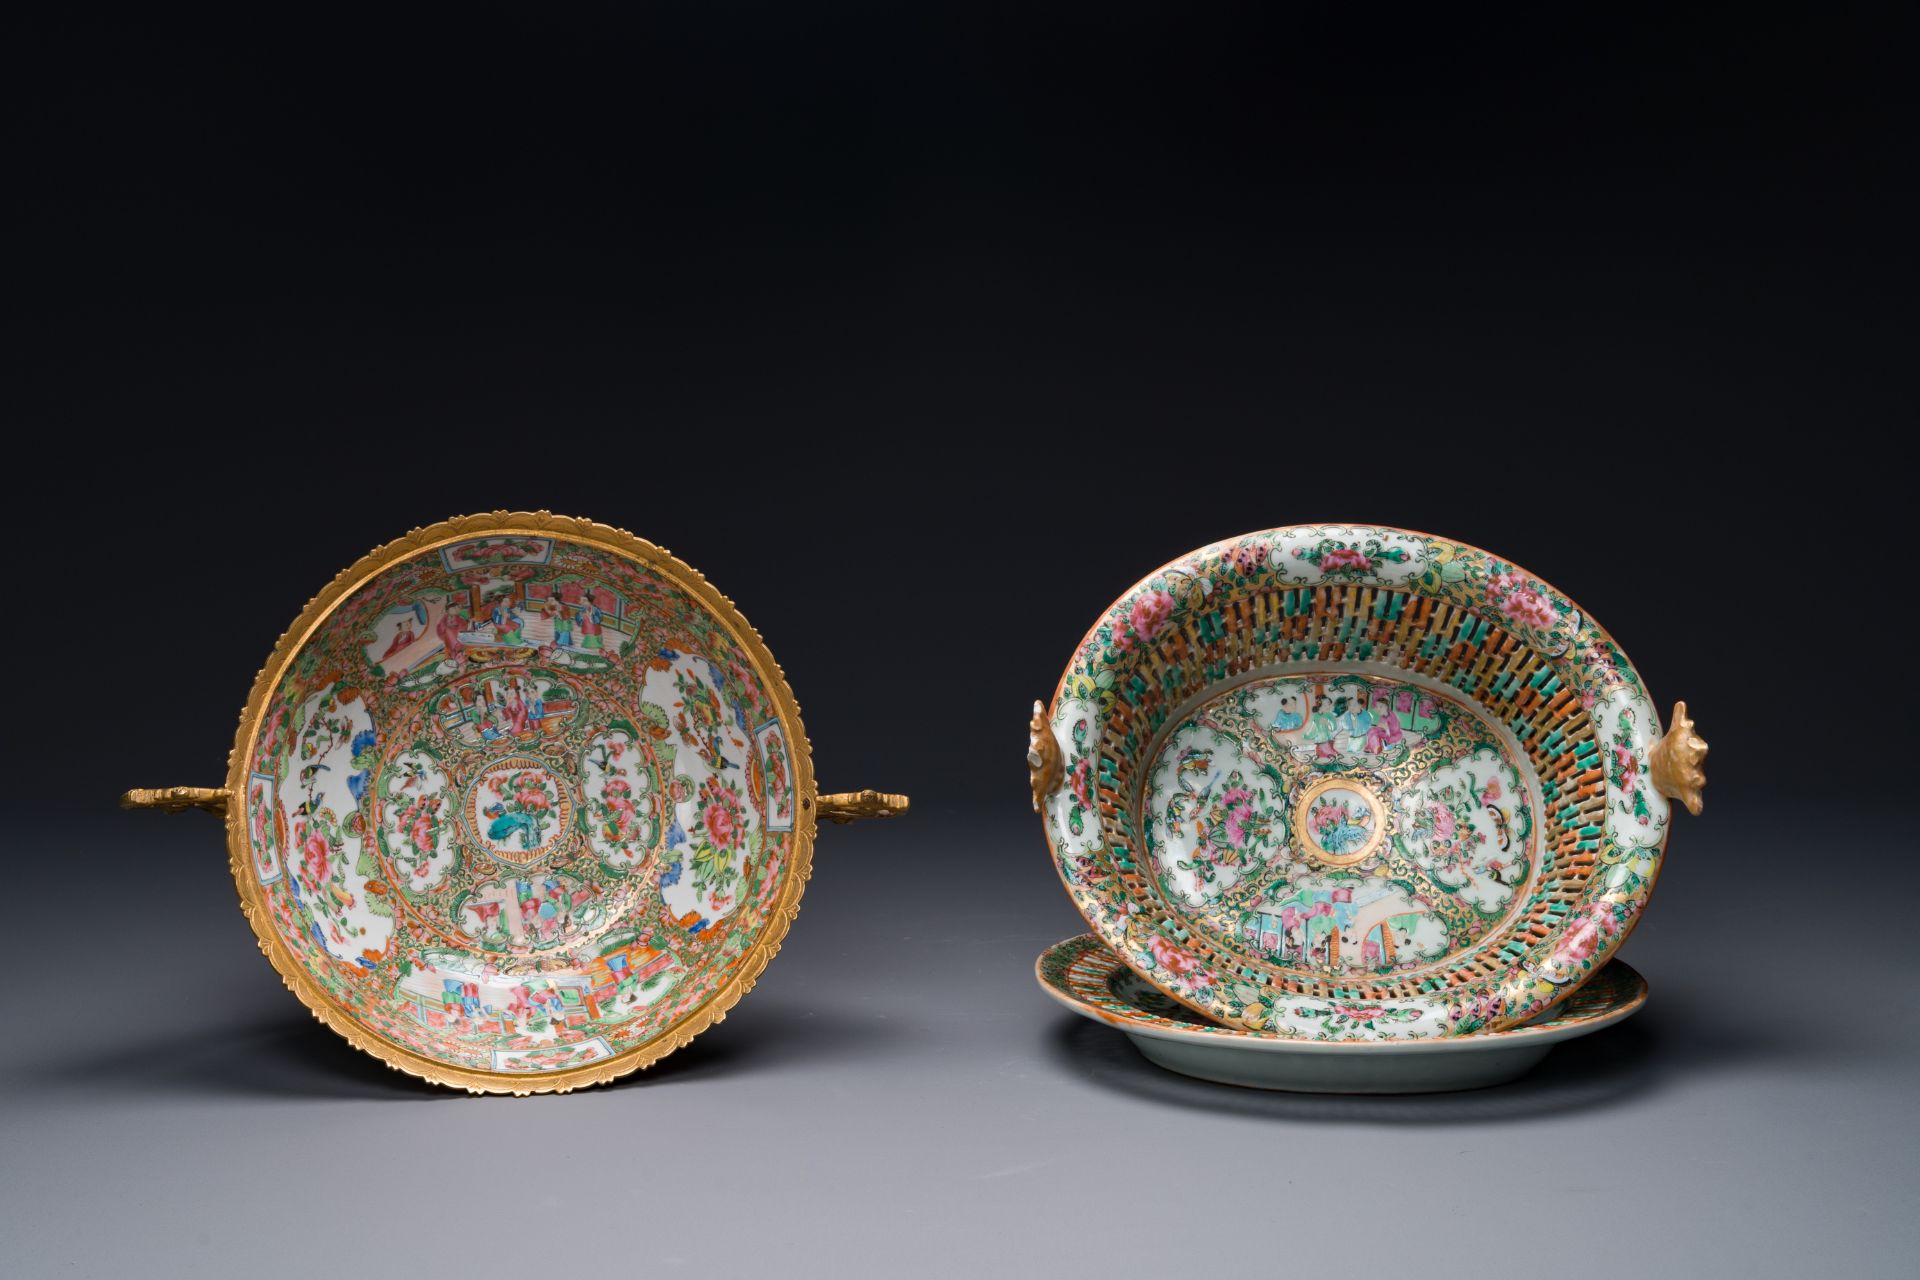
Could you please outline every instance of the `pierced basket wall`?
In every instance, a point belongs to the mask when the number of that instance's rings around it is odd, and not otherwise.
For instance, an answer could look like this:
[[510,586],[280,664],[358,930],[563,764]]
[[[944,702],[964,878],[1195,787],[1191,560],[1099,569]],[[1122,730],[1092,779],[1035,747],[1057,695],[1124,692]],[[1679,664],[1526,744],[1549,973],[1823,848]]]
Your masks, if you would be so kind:
[[1562,593],[1507,560],[1450,540],[1380,526],[1305,526],[1264,531],[1210,546],[1160,568],[1123,596],[1087,634],[1033,732],[1030,766],[1056,864],[1072,898],[1103,941],[1170,996],[1229,1024],[1317,1037],[1378,1039],[1464,1034],[1523,1022],[1563,998],[1603,964],[1636,923],[1657,876],[1669,827],[1668,794],[1698,802],[1700,742],[1683,722],[1667,744],[1640,677],[1612,638]]

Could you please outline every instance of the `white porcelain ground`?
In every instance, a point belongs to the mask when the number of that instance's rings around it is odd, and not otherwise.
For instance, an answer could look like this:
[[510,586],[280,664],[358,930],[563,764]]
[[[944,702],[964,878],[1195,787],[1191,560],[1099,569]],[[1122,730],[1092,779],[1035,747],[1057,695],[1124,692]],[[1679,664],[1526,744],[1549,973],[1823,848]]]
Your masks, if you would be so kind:
[[1616,959],[1564,1005],[1523,1026],[1499,1032],[1421,1040],[1369,1041],[1320,1041],[1222,1028],[1173,1003],[1131,972],[1090,934],[1051,947],[1036,966],[1040,984],[1050,997],[1081,1016],[1119,1029],[1149,1061],[1169,1070],[1209,1081],[1270,1090],[1352,1094],[1392,1094],[1469,1090],[1506,1083],[1531,1071],[1558,1043],[1592,1034],[1632,1016],[1648,999],[1645,979]]

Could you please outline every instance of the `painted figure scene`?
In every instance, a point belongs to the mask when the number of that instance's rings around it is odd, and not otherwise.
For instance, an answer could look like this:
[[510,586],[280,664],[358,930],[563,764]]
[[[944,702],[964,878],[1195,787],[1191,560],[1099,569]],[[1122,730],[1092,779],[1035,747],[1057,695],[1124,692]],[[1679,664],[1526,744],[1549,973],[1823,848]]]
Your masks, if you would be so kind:
[[712,976],[758,940],[781,884],[795,819],[794,768],[775,704],[737,640],[684,588],[615,554],[549,537],[491,537],[443,546],[389,570],[341,605],[309,641],[270,703],[256,745],[245,803],[254,868],[280,941],[342,1007],[400,1047],[449,1066],[516,1072],[555,1071],[623,1053],[711,995]]
[[1469,948],[1505,918],[1533,871],[1535,816],[1521,756],[1498,728],[1456,697],[1405,680],[1345,673],[1256,681],[1228,691],[1184,718],[1167,738],[1150,770],[1143,832],[1163,894],[1267,963],[1300,970],[1384,974],[1413,970]]

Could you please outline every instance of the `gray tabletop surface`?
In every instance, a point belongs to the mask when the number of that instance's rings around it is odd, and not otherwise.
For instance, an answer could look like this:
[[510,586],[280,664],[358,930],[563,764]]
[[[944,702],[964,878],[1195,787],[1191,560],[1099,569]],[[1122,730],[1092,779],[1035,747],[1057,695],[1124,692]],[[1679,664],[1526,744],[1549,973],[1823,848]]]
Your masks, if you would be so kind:
[[[1034,956],[1081,928],[1031,824],[940,813],[823,832],[805,905],[786,949],[734,1015],[683,1052],[623,1083],[559,1098],[470,1098],[404,1079],[335,1039],[280,987],[236,911],[217,824],[198,816],[113,815],[94,826],[16,830],[9,844],[63,849],[59,859],[17,860],[7,927],[18,939],[0,1052],[0,1268],[10,1276],[410,1275],[1001,1276],[1346,1274],[1387,1264],[1400,1274],[1906,1276],[1920,1247],[1920,1130],[1911,913],[1898,895],[1860,882],[1831,916],[1790,882],[1833,853],[1827,817],[1681,819],[1660,892],[1623,954],[1651,980],[1652,1001],[1636,1019],[1557,1050],[1525,1081],[1477,1093],[1381,1099],[1271,1094],[1199,1083],[1150,1067],[1121,1036],[1052,1005],[1033,984]],[[110,883],[88,915],[68,910],[75,867]]]

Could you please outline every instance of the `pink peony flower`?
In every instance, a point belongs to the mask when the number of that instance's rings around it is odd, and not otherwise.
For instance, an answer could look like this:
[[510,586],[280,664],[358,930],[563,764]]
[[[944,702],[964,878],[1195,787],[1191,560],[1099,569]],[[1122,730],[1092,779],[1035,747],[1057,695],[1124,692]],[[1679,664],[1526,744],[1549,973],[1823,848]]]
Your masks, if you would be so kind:
[[718,802],[710,802],[703,811],[703,822],[708,835],[715,844],[723,848],[731,848],[738,836],[737,819],[729,806]]
[[1541,629],[1552,627],[1556,614],[1546,596],[1532,586],[1526,586],[1510,592],[1499,599],[1499,606],[1509,619]]
[[1093,788],[1091,757],[1078,761],[1069,774],[1069,785],[1079,805],[1084,809],[1093,808],[1092,793]]
[[1142,594],[1132,605],[1128,617],[1128,631],[1121,638],[1121,648],[1128,648],[1133,643],[1144,643],[1152,640],[1162,629],[1170,618],[1174,604],[1172,596],[1164,590],[1156,589]]
[[1343,1016],[1358,1022],[1368,1022],[1385,1015],[1387,1011],[1383,1006],[1358,1006],[1335,1004],[1332,1011],[1337,1015]]
[[1336,547],[1323,553],[1319,563],[1321,570],[1326,573],[1349,570],[1370,571],[1374,566],[1373,561],[1359,549],[1347,547]]
[[1561,963],[1576,963],[1591,958],[1604,938],[1615,930],[1615,922],[1609,913],[1592,913],[1583,917],[1568,930],[1555,950],[1554,960]]
[[1616,763],[1622,775],[1621,787],[1631,791],[1636,786],[1639,767],[1637,757],[1630,749],[1616,745],[1613,749]]
[[1233,847],[1243,849],[1247,847],[1254,824],[1254,812],[1251,805],[1243,804],[1229,810],[1226,819],[1225,828],[1228,841]]
[[1589,918],[1575,926],[1563,939],[1556,952],[1556,959],[1565,962],[1579,962],[1591,957],[1598,945],[1598,926]]
[[1198,963],[1192,955],[1156,933],[1150,938],[1148,948],[1157,964],[1174,974],[1184,976],[1193,974],[1198,969]]

